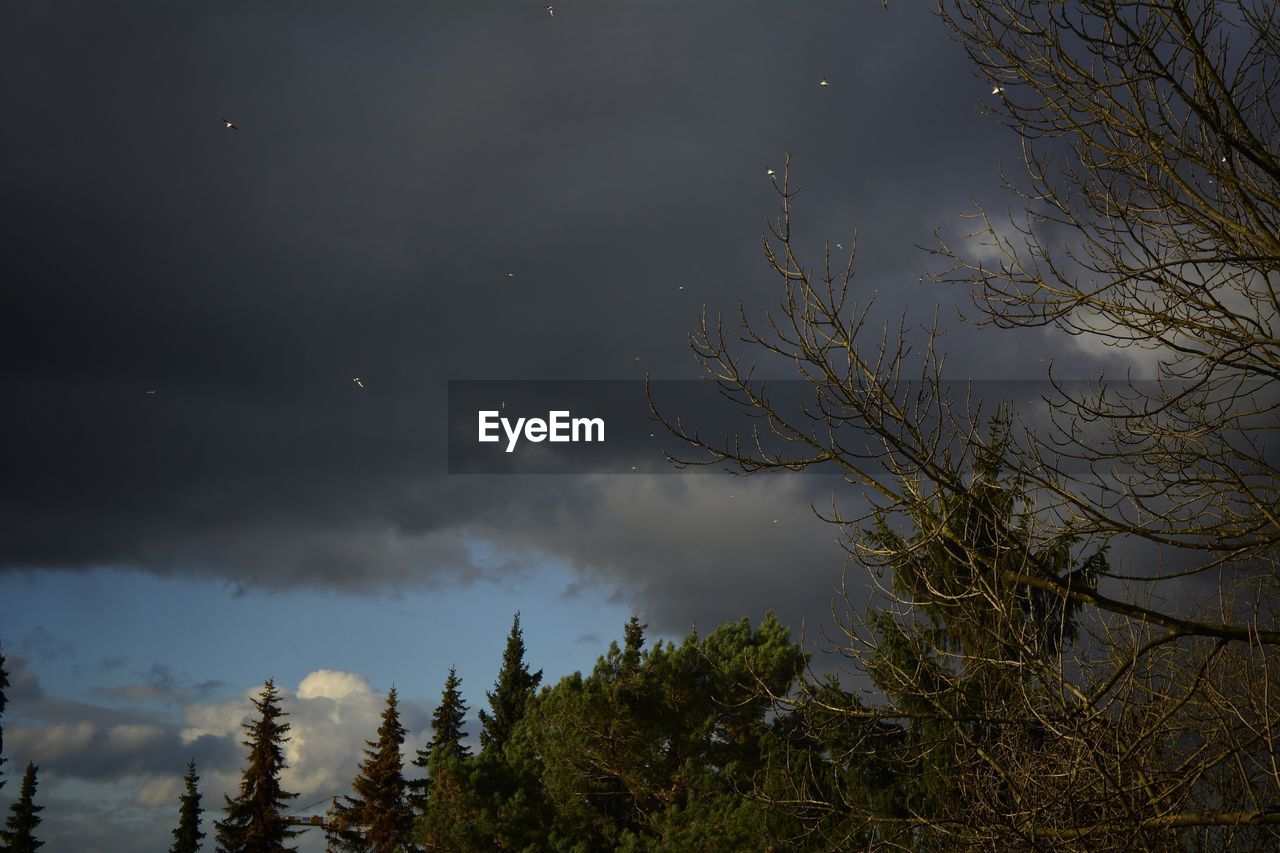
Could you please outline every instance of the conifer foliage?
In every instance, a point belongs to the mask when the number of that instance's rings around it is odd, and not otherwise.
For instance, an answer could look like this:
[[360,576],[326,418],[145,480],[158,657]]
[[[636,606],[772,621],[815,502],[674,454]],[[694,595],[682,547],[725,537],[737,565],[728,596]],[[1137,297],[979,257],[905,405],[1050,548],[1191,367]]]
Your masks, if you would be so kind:
[[194,759],[187,764],[187,772],[184,778],[184,792],[180,797],[179,819],[178,825],[173,831],[174,842],[170,849],[170,853],[197,853],[205,834],[200,828],[202,812],[201,797],[198,787],[199,778],[196,773]]
[[298,831],[289,829],[280,811],[287,801],[299,795],[283,791],[278,776],[285,766],[283,748],[290,726],[278,718],[288,715],[279,706],[279,692],[270,678],[258,698],[252,701],[259,714],[258,720],[243,724],[248,736],[243,743],[249,750],[248,766],[244,769],[239,794],[236,798],[226,797],[224,820],[217,823],[217,841],[219,853],[271,853],[295,849],[284,847],[285,842],[296,836]]
[[393,853],[410,848],[412,837],[412,816],[406,798],[406,784],[402,771],[402,748],[407,730],[400,723],[396,689],[389,690],[376,741],[366,741],[365,758],[353,783],[354,797],[345,797],[345,804],[338,807],[336,813],[341,843],[346,850],[376,853]]
[[0,839],[3,843],[2,849],[8,853],[32,853],[42,846],[43,842],[36,839],[34,833],[41,820],[39,813],[44,807],[34,805],[34,798],[37,785],[37,767],[29,761],[23,778],[19,798],[11,807],[10,814],[5,823],[5,829],[0,831]]
[[469,757],[471,749],[463,742],[466,735],[464,725],[467,706],[460,692],[461,680],[456,673],[456,668],[451,667],[442,693],[441,703],[435,710],[432,717],[432,726],[433,736],[425,752],[427,756],[449,756],[461,759]]
[[[0,718],[2,718],[4,710],[7,704],[6,691],[9,685],[8,676],[5,667],[5,656],[0,652]],[[4,762],[3,753],[3,727],[0,723],[0,767],[2,767]],[[4,784],[2,770],[0,770],[0,788],[3,788]]]
[[465,734],[464,725],[467,706],[460,692],[461,680],[451,666],[442,692],[441,701],[432,715],[432,737],[426,748],[419,751],[414,764],[427,769],[425,784],[419,783],[416,805],[423,815],[415,822],[415,840],[426,849],[483,849],[486,845],[473,833],[478,809],[472,775],[474,764],[469,748],[464,742]]
[[493,692],[486,693],[492,713],[481,710],[478,715],[482,726],[480,737],[481,748],[485,751],[502,749],[515,726],[524,715],[530,698],[542,680],[542,670],[531,674],[525,661],[525,648],[520,622],[520,613],[516,612],[506,646],[501,669]]

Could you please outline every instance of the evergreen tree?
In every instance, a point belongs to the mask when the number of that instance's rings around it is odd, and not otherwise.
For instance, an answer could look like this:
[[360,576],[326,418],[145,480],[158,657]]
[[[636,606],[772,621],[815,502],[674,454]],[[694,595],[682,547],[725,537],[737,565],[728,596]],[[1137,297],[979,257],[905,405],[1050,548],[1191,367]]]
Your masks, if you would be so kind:
[[179,824],[172,832],[174,842],[170,849],[170,853],[197,853],[205,836],[200,828],[202,809],[200,804],[201,796],[197,786],[199,780],[195,770],[195,763],[192,759],[188,764],[187,772],[184,778],[185,791],[180,797]]
[[[7,702],[6,694],[5,692],[9,685],[8,676],[5,667],[5,656],[0,652],[0,718],[2,718]],[[0,723],[0,767],[4,765],[3,750],[3,727]],[[3,788],[4,784],[2,771],[0,771],[0,788]]]
[[798,849],[783,840],[799,834],[799,822],[772,815],[759,800],[743,794],[768,770],[777,739],[771,728],[772,696],[787,696],[803,670],[807,657],[770,613],[754,631],[747,619],[721,626],[703,639],[692,633],[680,644],[659,642],[646,650],[645,625],[633,617],[625,627],[623,644],[614,643],[589,675],[575,674],[542,691],[514,732],[506,751],[515,772],[537,774],[541,783],[504,812],[506,837],[521,839],[514,849],[593,850],[764,850],[774,838],[786,849]]
[[376,741],[368,741],[365,756],[353,785],[354,797],[345,797],[346,803],[337,809],[336,816],[341,825],[340,840],[347,850],[387,853],[409,848],[412,838],[412,816],[406,797],[406,783],[402,773],[401,751],[407,730],[400,724],[396,692],[393,687],[389,692]]
[[[425,770],[429,768],[431,756],[439,751],[440,746],[460,758],[469,756],[469,749],[461,742],[465,734],[462,727],[467,709],[459,691],[461,681],[456,675],[456,669],[451,666],[442,695],[441,703],[434,712],[432,719],[432,737],[426,747],[418,750],[412,762],[414,766]],[[427,805],[429,780],[424,777],[406,782],[407,799],[413,811],[420,815],[425,812]]]
[[536,769],[525,764],[513,766],[506,753],[506,746],[526,714],[543,672],[530,673],[524,659],[525,650],[520,623],[520,615],[518,611],[514,617],[494,691],[488,694],[491,714],[481,710],[481,751],[474,761],[470,777],[475,815],[475,836],[490,848],[517,850],[540,849],[545,839],[547,805]]
[[481,710],[479,716],[482,727],[480,735],[481,748],[485,751],[492,750],[501,751],[515,726],[524,715],[528,702],[542,679],[542,670],[531,674],[524,660],[525,650],[520,622],[520,615],[518,611],[515,615],[504,653],[502,666],[493,693],[486,693],[492,713]]
[[420,750],[415,765],[427,768],[427,779],[417,785],[416,800],[422,815],[415,822],[415,839],[427,850],[470,850],[491,847],[478,835],[478,821],[480,809],[473,774],[475,767],[468,748],[463,741],[466,734],[463,728],[467,707],[460,693],[461,680],[457,677],[455,668],[450,668],[440,701],[432,716],[432,737],[425,750]]
[[267,680],[258,699],[252,700],[260,716],[257,721],[243,724],[249,736],[243,743],[249,750],[249,763],[244,770],[239,795],[234,799],[225,796],[226,818],[216,824],[219,853],[269,853],[297,849],[284,847],[284,842],[296,836],[299,831],[289,829],[279,812],[286,801],[299,795],[283,791],[278,775],[285,766],[282,747],[290,727],[288,723],[279,722],[278,718],[287,715],[278,705],[279,694],[272,680]]
[[[976,455],[968,481],[919,501],[908,515],[910,525],[899,531],[884,513],[877,515],[866,537],[879,553],[871,566],[892,577],[892,590],[911,607],[869,608],[855,646],[856,659],[883,696],[877,703],[844,689],[835,678],[805,685],[794,712],[784,719],[792,749],[785,780],[800,789],[797,810],[827,842],[866,847],[946,849],[953,839],[945,827],[1000,820],[991,813],[1014,813],[1020,795],[991,756],[1010,753],[1050,768],[1061,743],[1049,734],[1036,711],[1049,707],[1043,674],[1061,668],[1060,652],[1076,640],[1078,614],[1075,601],[1004,579],[1014,573],[1076,589],[1093,589],[1107,567],[1105,546],[1086,553],[1070,539],[1038,547],[1031,535],[1031,507],[1023,481],[1003,467],[1002,454],[1008,440],[1007,422],[998,418],[991,427],[991,447]],[[903,821],[923,817],[929,822],[913,827]],[[816,809],[811,803],[840,803],[839,807]],[[1086,814],[1082,803],[1075,806],[1077,816]]]
[[29,761],[23,778],[19,798],[11,807],[10,814],[5,823],[5,829],[0,831],[0,838],[3,842],[3,849],[8,853],[33,853],[44,844],[34,837],[34,831],[41,821],[38,814],[44,807],[34,805],[34,797],[37,785],[37,767]]
[[433,736],[426,750],[429,755],[447,754],[462,759],[469,757],[471,749],[463,743],[466,734],[463,728],[467,707],[460,692],[461,679],[457,677],[455,668],[451,667],[442,693],[441,703],[435,710],[432,717],[432,726]]

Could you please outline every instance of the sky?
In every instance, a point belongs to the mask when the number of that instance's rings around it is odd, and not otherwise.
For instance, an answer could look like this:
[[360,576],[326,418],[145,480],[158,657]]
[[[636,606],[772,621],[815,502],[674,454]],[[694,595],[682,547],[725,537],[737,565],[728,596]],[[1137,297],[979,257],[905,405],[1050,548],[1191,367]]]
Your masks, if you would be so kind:
[[687,341],[702,311],[758,314],[779,296],[760,239],[780,200],[768,173],[790,160],[797,245],[812,257],[857,246],[855,286],[876,293],[876,319],[916,328],[939,317],[950,379],[1034,379],[1049,360],[1082,377],[1117,362],[1115,354],[1035,330],[1002,333],[964,323],[965,292],[928,282],[935,236],[963,240],[975,202],[1006,209],[999,173],[1019,166],[1018,140],[983,112],[991,89],[924,3],[605,0],[545,3],[42,2],[10,4],[0,31],[1,374],[5,395],[0,486],[0,639],[12,683],[4,723],[6,809],[27,760],[38,763],[47,852],[163,849],[176,819],[179,776],[195,758],[209,819],[240,777],[240,726],[266,678],[281,686],[293,729],[285,781],[303,807],[345,792],[390,687],[400,693],[412,749],[422,744],[448,668],[456,665],[474,718],[494,680],[513,613],[520,611],[530,664],[552,681],[593,664],[633,613],[660,639],[773,610],[812,646],[829,626],[833,593],[851,565],[812,507],[862,498],[832,478],[674,473],[651,447],[635,474],[612,444],[613,464],[551,473],[449,473],[449,382],[696,380],[700,373]]

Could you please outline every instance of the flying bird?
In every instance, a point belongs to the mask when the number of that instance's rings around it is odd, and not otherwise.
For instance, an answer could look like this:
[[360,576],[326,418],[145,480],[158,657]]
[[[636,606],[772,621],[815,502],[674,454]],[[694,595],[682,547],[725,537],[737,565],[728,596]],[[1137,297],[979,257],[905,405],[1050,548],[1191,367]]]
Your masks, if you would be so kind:
[[1003,95],[1005,88],[997,85],[993,85],[993,88],[991,94],[994,95]]
[[158,392],[154,389],[151,389],[146,391],[147,396],[148,395],[154,395]]
[[232,121],[224,117],[223,116],[222,121],[224,122],[226,129],[235,130],[239,129]]
[[829,85],[828,79],[824,77],[820,80],[819,85],[821,87],[828,87]]
[[365,387],[363,382],[360,377],[353,377],[352,381],[360,388],[362,389]]
[[546,10],[549,16],[554,17],[555,13],[554,5],[547,5]]
[[776,174],[774,170],[770,168],[769,167],[766,171],[767,176],[771,178],[775,176]]

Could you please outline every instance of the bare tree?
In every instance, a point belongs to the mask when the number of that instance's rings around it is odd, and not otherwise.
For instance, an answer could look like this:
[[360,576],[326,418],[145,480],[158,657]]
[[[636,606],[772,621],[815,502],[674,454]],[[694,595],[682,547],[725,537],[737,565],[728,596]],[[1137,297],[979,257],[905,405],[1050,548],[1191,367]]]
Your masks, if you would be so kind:
[[976,235],[993,261],[967,259],[964,247],[940,246],[955,265],[943,278],[970,286],[980,321],[1004,328],[1048,325],[1115,346],[1145,349],[1159,361],[1154,382],[1098,383],[1090,394],[1062,393],[1053,403],[1059,429],[1028,435],[1025,469],[1059,498],[1072,526],[1105,535],[1126,534],[1203,553],[1202,568],[1249,553],[1266,553],[1280,544],[1280,454],[1265,444],[1280,422],[1280,333],[1280,100],[1280,9],[1265,0],[1053,3],[971,0],[944,3],[941,15],[994,86],[993,111],[1024,140],[1027,187],[1008,185],[1028,203],[1023,218],[997,223],[981,210]]
[[[777,183],[782,213],[764,239],[766,257],[782,288],[778,307],[758,323],[741,311],[738,330],[705,316],[691,343],[708,376],[757,423],[752,431],[718,442],[653,407],[668,428],[700,452],[676,464],[726,464],[744,474],[829,466],[874,500],[871,512],[848,516],[837,499],[819,515],[840,528],[849,553],[870,571],[880,593],[867,613],[849,599],[837,646],[880,688],[879,700],[859,699],[834,681],[815,683],[800,697],[774,697],[792,709],[794,748],[762,795],[805,816],[827,844],[939,848],[1267,849],[1280,822],[1280,689],[1275,597],[1280,590],[1280,457],[1274,445],[1280,422],[1280,138],[1280,10],[1271,2],[946,0],[939,13],[992,85],[990,107],[1023,141],[1026,175],[1005,182],[1024,202],[1023,214],[1005,222],[977,211],[978,228],[963,245],[938,244],[949,267],[934,280],[968,287],[979,323],[998,329],[1049,326],[1112,346],[1148,350],[1155,375],[1068,384],[1049,374],[1040,417],[1025,417],[948,389],[935,323],[914,352],[905,325],[878,333],[869,323],[872,300],[853,288],[853,261],[805,266],[793,238],[790,169]],[[813,393],[798,409],[781,403],[756,373],[769,362],[787,364]],[[1157,562],[1128,569],[1107,559],[1108,546],[1147,541]],[[915,780],[896,799],[867,796],[876,773]]]

